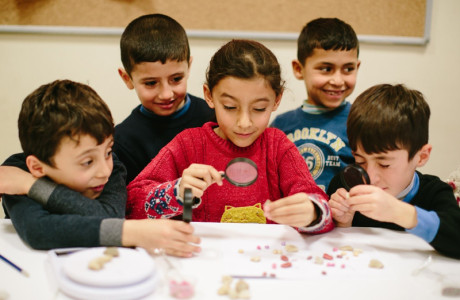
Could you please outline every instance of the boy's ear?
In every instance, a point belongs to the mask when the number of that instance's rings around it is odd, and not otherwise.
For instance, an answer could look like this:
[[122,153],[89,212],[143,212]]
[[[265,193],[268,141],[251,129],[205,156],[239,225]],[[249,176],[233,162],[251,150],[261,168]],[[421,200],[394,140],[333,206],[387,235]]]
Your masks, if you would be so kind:
[[204,98],[210,108],[214,109],[215,107],[214,102],[213,104],[212,94],[207,84],[204,84],[203,86],[203,90]]
[[128,88],[129,89],[134,89],[134,86],[130,77],[127,72],[123,68],[119,68],[118,71],[119,74],[121,78],[125,84]]
[[296,78],[300,80],[303,80],[303,72],[302,74],[303,67],[301,63],[300,63],[297,59],[292,61],[292,65],[293,73]]
[[34,177],[38,178],[42,177],[46,175],[44,169],[44,163],[41,162],[37,157],[33,155],[29,155],[26,159],[26,164],[30,172]]
[[425,144],[419,151],[418,157],[419,156],[418,160],[417,167],[421,167],[425,165],[428,161],[430,157],[431,149],[432,151],[432,146],[429,144]]

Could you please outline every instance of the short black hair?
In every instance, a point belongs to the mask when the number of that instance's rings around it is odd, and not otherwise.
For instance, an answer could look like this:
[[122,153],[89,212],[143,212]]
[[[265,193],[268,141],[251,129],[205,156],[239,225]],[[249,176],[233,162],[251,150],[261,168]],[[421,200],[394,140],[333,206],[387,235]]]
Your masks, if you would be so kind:
[[347,134],[352,151],[356,151],[359,144],[367,154],[380,153],[395,150],[407,149],[410,161],[421,148],[428,143],[429,133],[429,127],[430,109],[421,92],[410,89],[401,84],[392,85],[390,84],[378,84],[366,90],[357,97],[351,107],[347,122]]
[[95,138],[99,145],[114,133],[114,125],[111,113],[107,105],[92,88],[84,84],[66,80],[58,80],[41,86],[26,97],[22,104],[18,120],[19,138],[25,156],[34,155],[41,161],[49,165],[54,166],[53,158],[57,151],[63,138],[68,137],[78,142],[80,134],[87,134]]
[[335,50],[344,50],[349,51],[353,49],[357,49],[359,55],[359,44],[357,36],[355,32],[351,26],[338,18],[318,18],[311,21],[304,26],[298,38],[297,59],[303,66],[307,58],[313,53],[314,49]]
[[176,21],[170,17],[162,14],[149,14],[137,18],[130,22],[123,32],[120,42],[121,58],[125,70],[131,77],[131,73],[135,65],[144,62],[155,62],[160,61],[164,64],[168,60],[180,61],[185,61],[189,62],[190,56],[190,49],[187,35],[183,27]]

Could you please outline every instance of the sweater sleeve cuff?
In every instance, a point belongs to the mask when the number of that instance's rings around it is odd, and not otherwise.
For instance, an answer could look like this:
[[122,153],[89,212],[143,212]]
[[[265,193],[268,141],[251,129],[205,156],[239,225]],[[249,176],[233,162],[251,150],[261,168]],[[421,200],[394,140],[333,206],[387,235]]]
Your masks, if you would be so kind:
[[51,181],[44,177],[42,177],[35,181],[35,182],[31,187],[29,191],[27,196],[32,199],[41,204],[44,206],[46,205],[52,192],[53,192],[57,185],[57,184]]
[[[179,188],[180,182],[182,178],[181,176],[176,182],[174,186],[174,194],[176,198],[176,200],[182,207],[184,202],[184,201],[182,197],[180,197]],[[194,197],[193,199],[193,203],[192,208],[194,209],[201,205],[201,198],[198,198]]]
[[414,228],[410,229],[406,229],[406,231],[415,235],[423,239],[429,243],[434,239],[439,229],[440,223],[440,219],[436,212],[432,211],[428,211],[415,206],[417,214],[417,224]]
[[328,218],[329,212],[324,206],[323,203],[324,200],[318,195],[314,194],[315,195],[309,195],[310,200],[312,201],[316,211],[317,217],[312,223],[305,227],[299,227],[298,230],[299,232],[308,233],[313,233],[322,230],[325,225],[326,219]]
[[101,247],[102,246],[122,246],[122,230],[124,219],[113,218],[109,218],[101,221],[99,237]]

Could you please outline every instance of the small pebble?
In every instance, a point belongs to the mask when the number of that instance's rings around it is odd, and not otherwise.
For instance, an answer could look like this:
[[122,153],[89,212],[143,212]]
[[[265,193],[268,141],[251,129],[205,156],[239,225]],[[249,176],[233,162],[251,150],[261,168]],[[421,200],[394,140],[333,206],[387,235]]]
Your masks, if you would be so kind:
[[285,255],[281,255],[280,257],[282,261],[289,261],[289,258]]
[[343,246],[339,247],[340,250],[345,251],[353,251],[353,247],[346,245],[348,246]]
[[260,262],[261,259],[260,256],[255,256],[251,258],[251,261],[254,262]]
[[286,245],[285,248],[286,251],[289,252],[298,252],[298,247],[294,245],[289,244],[291,245]]
[[285,263],[284,263],[280,265],[282,269],[283,268],[289,268],[293,265],[292,264],[291,262],[287,262]]
[[372,268],[382,269],[384,266],[380,261],[376,259],[372,259],[369,263],[369,267]]
[[328,260],[332,260],[334,258],[332,256],[326,253],[324,253],[323,256],[324,259]]

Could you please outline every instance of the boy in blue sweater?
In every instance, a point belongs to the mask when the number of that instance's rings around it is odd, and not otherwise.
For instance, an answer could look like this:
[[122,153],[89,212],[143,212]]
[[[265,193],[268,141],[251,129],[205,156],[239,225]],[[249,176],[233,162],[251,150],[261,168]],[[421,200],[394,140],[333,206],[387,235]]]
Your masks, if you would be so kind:
[[200,248],[190,243],[199,243],[199,238],[193,235],[193,229],[190,225],[180,221],[166,220],[124,220],[127,194],[125,184],[126,171],[123,165],[112,153],[114,127],[110,110],[98,95],[89,86],[67,80],[59,80],[40,87],[29,95],[23,102],[18,121],[19,137],[24,152],[10,156],[0,168],[0,193],[3,193],[3,205],[6,216],[10,218],[20,237],[34,249],[44,249],[70,247],[114,246],[139,246],[151,251],[157,248],[164,248],[169,255],[190,256]]
[[120,43],[122,67],[117,71],[128,88],[135,90],[141,103],[131,113],[124,121],[115,127],[115,141],[113,149],[127,169],[127,183],[133,180],[169,141],[186,128],[200,127],[206,122],[214,119],[214,112],[203,99],[187,94],[187,81],[192,61],[187,35],[183,27],[173,19],[161,14],[152,14],[142,16],[132,21],[123,32]]
[[293,71],[296,78],[305,82],[307,97],[301,107],[280,115],[272,122],[271,126],[281,129],[296,146],[304,158],[315,181],[325,191],[331,179],[345,166],[354,161],[349,145],[346,133],[346,122],[350,107],[350,103],[344,100],[353,92],[356,82],[357,74],[360,63],[358,59],[359,47],[357,36],[351,26],[336,18],[319,18],[308,23],[302,30],[298,39],[297,59],[292,62]]

